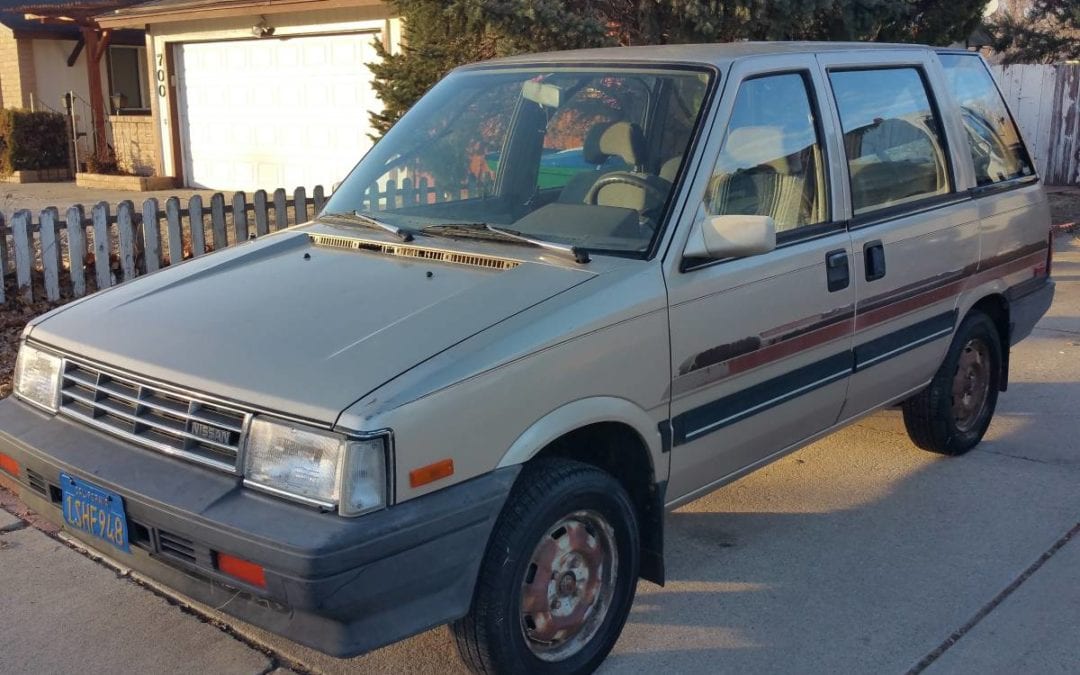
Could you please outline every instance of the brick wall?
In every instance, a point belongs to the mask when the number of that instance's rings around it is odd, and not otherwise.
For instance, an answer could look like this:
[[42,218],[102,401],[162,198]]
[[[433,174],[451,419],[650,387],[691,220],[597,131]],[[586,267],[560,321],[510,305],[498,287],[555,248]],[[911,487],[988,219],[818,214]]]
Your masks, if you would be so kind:
[[30,108],[30,94],[35,90],[36,84],[32,45],[29,39],[16,39],[12,30],[0,25],[0,105],[11,108]]
[[119,166],[123,171],[142,176],[155,176],[155,167],[157,163],[156,146],[154,135],[156,129],[153,117],[149,115],[115,115],[109,117],[113,145]]

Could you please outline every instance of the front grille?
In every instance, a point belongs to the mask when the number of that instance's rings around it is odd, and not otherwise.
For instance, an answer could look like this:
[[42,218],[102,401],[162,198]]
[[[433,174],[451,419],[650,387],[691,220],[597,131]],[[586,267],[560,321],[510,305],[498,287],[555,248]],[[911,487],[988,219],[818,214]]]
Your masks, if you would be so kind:
[[153,384],[105,371],[65,358],[61,397],[60,412],[95,427],[152,449],[226,471],[236,472],[239,446],[251,414]]
[[159,530],[159,544],[160,550],[163,554],[171,556],[195,565],[198,561],[195,544],[190,540],[163,530]]
[[46,480],[42,475],[31,469],[26,469],[26,475],[30,488],[44,496],[48,496],[48,488]]

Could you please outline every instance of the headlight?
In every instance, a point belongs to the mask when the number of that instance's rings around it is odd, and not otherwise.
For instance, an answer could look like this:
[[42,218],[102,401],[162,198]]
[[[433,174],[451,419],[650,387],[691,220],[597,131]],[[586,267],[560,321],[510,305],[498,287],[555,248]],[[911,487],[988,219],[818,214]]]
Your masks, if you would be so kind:
[[352,439],[342,435],[265,417],[256,417],[249,427],[245,447],[245,484],[328,509],[337,508],[342,515],[356,515],[385,506],[387,487],[387,444],[385,435],[363,440]]
[[14,380],[14,392],[21,399],[54,413],[58,408],[62,361],[60,357],[40,350],[23,342],[17,357]]

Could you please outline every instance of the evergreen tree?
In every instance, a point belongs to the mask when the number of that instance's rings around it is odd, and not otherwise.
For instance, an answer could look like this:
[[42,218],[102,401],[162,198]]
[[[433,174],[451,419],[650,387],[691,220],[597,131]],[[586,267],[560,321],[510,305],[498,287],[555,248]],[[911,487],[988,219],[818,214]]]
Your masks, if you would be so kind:
[[1080,59],[1080,0],[1034,0],[1027,12],[1002,12],[990,23],[989,28],[994,38],[994,48],[1006,54],[1005,63],[1051,63],[1059,60]]
[[864,40],[945,44],[964,39],[978,23],[986,0],[391,0],[403,21],[403,46],[400,54],[390,54],[379,42],[375,45],[382,61],[369,65],[375,77],[373,86],[385,106],[383,112],[372,114],[372,126],[380,136],[425,92],[448,71],[461,64],[511,54],[600,46],[760,40]]

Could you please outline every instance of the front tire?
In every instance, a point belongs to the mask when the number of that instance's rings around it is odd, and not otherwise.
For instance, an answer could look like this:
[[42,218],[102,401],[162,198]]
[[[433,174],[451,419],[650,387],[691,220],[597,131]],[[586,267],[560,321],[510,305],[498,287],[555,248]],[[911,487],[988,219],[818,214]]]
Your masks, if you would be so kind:
[[588,464],[549,458],[524,467],[500,515],[483,559],[470,613],[450,625],[460,657],[474,673],[589,673],[596,669],[618,640],[633,601],[638,576],[640,541],[635,510],[623,486],[609,474]]
[[989,425],[996,407],[1003,361],[1000,335],[992,319],[984,313],[974,310],[966,317],[958,329],[945,359],[931,383],[926,389],[903,403],[903,417],[909,437],[919,448],[945,455],[962,455],[980,442]]

